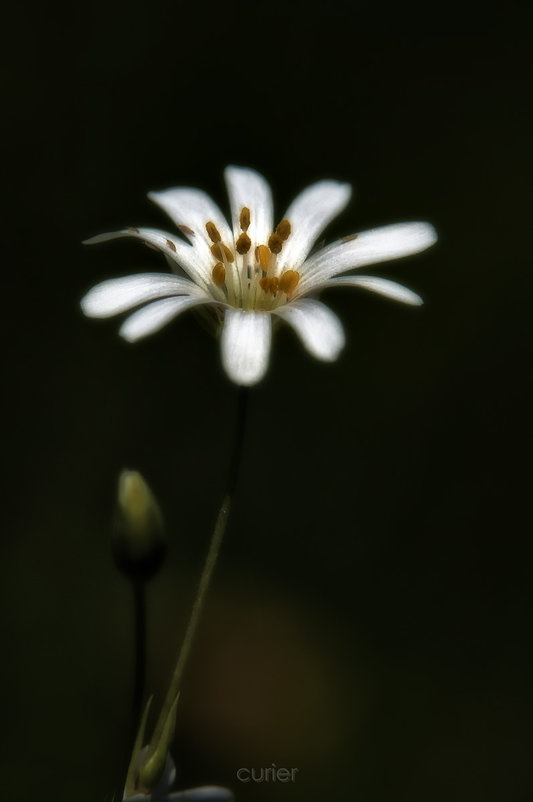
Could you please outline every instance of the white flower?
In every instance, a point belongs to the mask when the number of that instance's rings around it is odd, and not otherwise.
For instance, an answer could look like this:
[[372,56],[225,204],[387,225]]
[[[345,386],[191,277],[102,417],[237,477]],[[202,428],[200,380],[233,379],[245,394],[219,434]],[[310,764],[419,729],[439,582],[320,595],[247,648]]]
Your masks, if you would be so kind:
[[421,252],[436,242],[436,230],[426,222],[402,223],[381,227],[343,238],[309,256],[316,239],[331,220],[345,208],[351,196],[350,185],[326,179],[312,185],[297,196],[278,225],[274,227],[273,206],[270,188],[264,178],[254,170],[230,166],[224,170],[233,220],[231,228],[216,203],[205,192],[190,188],[176,188],[149,194],[190,242],[160,230],[131,228],[94,237],[87,242],[96,243],[120,237],[135,237],[162,252],[176,274],[156,273],[133,275],[105,281],[92,288],[80,302],[86,316],[104,318],[141,307],[125,319],[118,333],[131,343],[155,332],[187,309],[208,304],[217,314],[221,324],[222,363],[229,377],[239,385],[253,385],[263,377],[268,365],[273,317],[281,319],[292,327],[308,351],[319,360],[332,361],[337,358],[345,342],[341,321],[326,305],[308,296],[328,287],[341,286],[360,287],[407,304],[420,305],[423,301],[414,292],[392,281],[372,276],[340,276],[348,271]]

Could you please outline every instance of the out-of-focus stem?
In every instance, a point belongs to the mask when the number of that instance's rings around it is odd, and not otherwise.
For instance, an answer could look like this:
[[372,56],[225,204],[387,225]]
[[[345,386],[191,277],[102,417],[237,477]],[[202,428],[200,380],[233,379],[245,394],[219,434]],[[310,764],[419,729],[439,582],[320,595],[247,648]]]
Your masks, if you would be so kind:
[[166,696],[151,739],[147,758],[144,762],[141,772],[144,783],[149,787],[153,787],[164,767],[164,760],[159,747],[165,731],[169,732],[168,719],[174,712],[184,673],[192,648],[199,624],[227,525],[238,477],[242,455],[248,404],[248,388],[239,388],[237,423],[232,453],[224,496],[218,513],[192,611],[183,642]]

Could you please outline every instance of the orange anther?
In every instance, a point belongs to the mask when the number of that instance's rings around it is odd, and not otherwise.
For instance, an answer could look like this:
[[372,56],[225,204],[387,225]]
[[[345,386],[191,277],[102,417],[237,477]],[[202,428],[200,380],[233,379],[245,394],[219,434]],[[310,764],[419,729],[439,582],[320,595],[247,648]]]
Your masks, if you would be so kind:
[[257,249],[257,258],[259,262],[262,269],[266,272],[268,269],[271,253],[270,249],[265,245],[259,245]]
[[213,243],[218,243],[222,240],[219,232],[214,223],[209,221],[205,226],[209,237]]
[[251,246],[251,242],[250,238],[247,234],[243,232],[239,236],[236,243],[236,249],[239,254],[244,254],[249,251]]
[[239,220],[242,231],[246,232],[248,230],[250,223],[250,211],[248,207],[243,207],[241,211]]
[[212,277],[214,282],[217,287],[221,287],[225,283],[225,279],[226,271],[224,266],[221,262],[217,262],[212,270]]
[[280,278],[279,289],[284,292],[289,296],[293,293],[299,281],[300,277],[299,272],[289,269],[284,272]]
[[222,243],[214,243],[210,249],[213,256],[219,261],[224,261],[224,257],[227,262],[233,262],[235,257],[231,250],[227,246]]
[[269,236],[268,245],[272,253],[277,254],[281,252],[283,245],[283,241],[279,234],[274,233]]
[[286,241],[290,235],[291,231],[291,222],[287,219],[282,219],[276,228],[276,234],[280,237],[282,241]]

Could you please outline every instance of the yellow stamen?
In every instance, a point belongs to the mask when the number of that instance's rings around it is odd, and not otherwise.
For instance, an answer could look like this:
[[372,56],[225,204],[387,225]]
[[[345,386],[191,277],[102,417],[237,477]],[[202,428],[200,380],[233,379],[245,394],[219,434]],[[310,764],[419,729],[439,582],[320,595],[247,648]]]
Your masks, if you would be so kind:
[[245,232],[248,230],[250,223],[250,209],[247,207],[243,207],[241,211],[239,220],[242,231]]
[[283,242],[287,240],[290,235],[291,231],[291,224],[288,219],[284,218],[280,222],[276,227],[276,234],[280,237]]
[[268,246],[264,245],[259,245],[257,249],[257,258],[259,262],[262,269],[266,272],[268,268],[270,260],[271,252]]
[[274,297],[277,293],[279,288],[280,281],[277,276],[271,277],[263,276],[259,281],[259,285],[264,292],[272,294]]
[[242,255],[246,253],[250,250],[251,242],[250,238],[247,234],[243,232],[238,238],[236,244],[236,249],[238,253]]
[[169,248],[174,252],[176,252],[176,247],[173,241],[167,238],[166,243]]
[[212,277],[214,282],[217,287],[221,287],[225,283],[225,279],[226,271],[224,266],[222,262],[217,262],[212,270]]
[[281,252],[283,245],[283,241],[280,235],[276,233],[270,235],[268,242],[268,245],[272,253],[277,254]]
[[230,263],[234,262],[235,257],[231,250],[227,246],[220,242],[212,244],[210,249],[212,254],[217,260],[221,261],[225,260]]
[[296,271],[290,269],[285,271],[282,275],[280,279],[279,285],[279,289],[284,292],[289,296],[293,293],[299,281],[300,277],[299,273]]
[[350,235],[342,237],[341,241],[344,243],[349,242],[356,239],[358,236],[358,234],[352,234],[354,235]]
[[213,243],[218,243],[222,240],[219,232],[213,222],[209,221],[205,226],[209,237]]

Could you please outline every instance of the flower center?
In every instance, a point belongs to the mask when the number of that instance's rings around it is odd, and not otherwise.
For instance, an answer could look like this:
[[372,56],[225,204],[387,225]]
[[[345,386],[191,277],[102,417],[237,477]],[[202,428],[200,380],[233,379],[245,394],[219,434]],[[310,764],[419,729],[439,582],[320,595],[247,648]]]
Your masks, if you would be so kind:
[[268,244],[260,243],[254,246],[248,233],[251,218],[249,207],[243,207],[239,216],[240,232],[234,243],[227,244],[223,242],[219,232],[214,223],[209,220],[206,224],[206,231],[212,243],[210,249],[215,262],[211,273],[213,284],[223,292],[228,303],[236,307],[249,310],[268,311],[288,302],[294,294],[300,278],[299,272],[291,269],[280,270],[277,264],[277,259],[291,233],[291,225],[289,220],[283,218],[268,238]]

